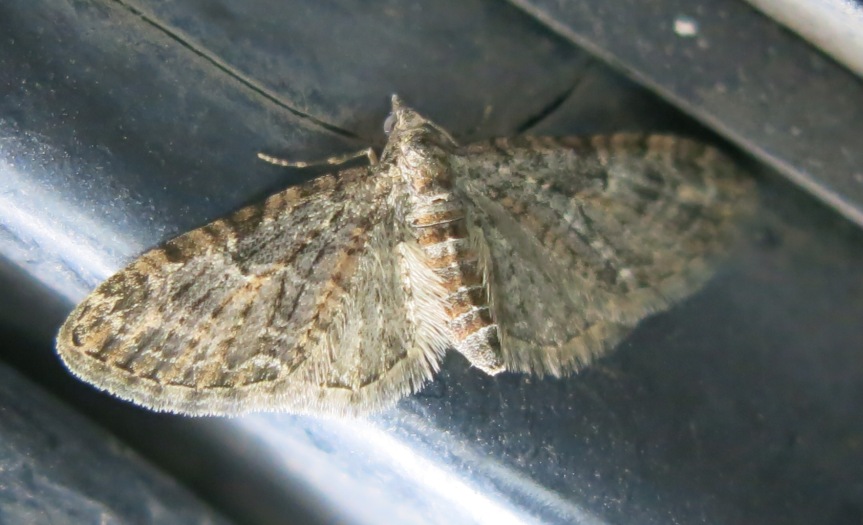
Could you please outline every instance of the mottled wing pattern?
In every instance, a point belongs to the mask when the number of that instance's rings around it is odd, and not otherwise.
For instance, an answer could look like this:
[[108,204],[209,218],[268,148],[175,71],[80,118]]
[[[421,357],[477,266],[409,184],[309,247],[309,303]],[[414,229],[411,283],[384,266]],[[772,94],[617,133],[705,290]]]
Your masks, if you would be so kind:
[[149,408],[182,413],[224,415],[259,410],[344,414],[361,413],[384,406],[417,389],[431,377],[439,362],[442,345],[404,314],[413,299],[401,279],[400,231],[391,206],[382,206],[392,192],[392,183],[365,167],[330,175],[272,196],[259,206],[251,206],[179,237],[147,253],[102,284],[75,309],[60,331],[57,342],[60,355],[73,372],[99,387]]
[[696,290],[711,274],[711,262],[726,251],[734,236],[736,218],[750,209],[753,197],[751,186],[717,150],[687,139],[653,135],[615,135],[580,139],[513,139],[469,146],[454,161],[459,177],[459,189],[474,206],[472,221],[488,242],[489,286],[506,366],[511,370],[560,375],[575,371],[623,337],[639,320]]

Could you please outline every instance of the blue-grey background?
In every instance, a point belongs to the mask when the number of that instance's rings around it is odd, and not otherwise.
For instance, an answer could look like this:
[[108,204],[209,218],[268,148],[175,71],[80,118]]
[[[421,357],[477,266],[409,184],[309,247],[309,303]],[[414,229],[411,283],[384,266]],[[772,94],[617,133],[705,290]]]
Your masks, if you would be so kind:
[[[863,518],[863,234],[854,222],[863,216],[863,83],[839,64],[740,1],[494,2],[490,0],[427,2],[278,1],[10,0],[0,7],[0,372],[0,521],[7,522],[216,523],[206,507],[236,523],[860,523]],[[395,409],[366,421],[347,422],[261,414],[233,420],[183,418],[140,410],[80,384],[63,369],[53,351],[53,335],[72,305],[104,278],[150,246],[315,174],[267,166],[254,157],[259,150],[303,161],[383,143],[382,123],[394,92],[464,140],[521,133],[561,135],[627,130],[674,131],[714,142],[738,157],[758,181],[762,206],[737,252],[703,291],[664,314],[648,319],[614,353],[577,377],[554,381],[511,374],[489,379],[452,355],[437,381]],[[87,427],[91,421],[120,439]]]

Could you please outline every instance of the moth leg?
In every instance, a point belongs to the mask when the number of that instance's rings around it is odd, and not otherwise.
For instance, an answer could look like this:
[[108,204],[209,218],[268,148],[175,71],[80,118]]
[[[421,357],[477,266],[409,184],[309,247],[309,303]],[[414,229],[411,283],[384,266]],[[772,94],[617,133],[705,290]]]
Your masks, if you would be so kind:
[[274,165],[285,167],[301,168],[330,165],[336,166],[341,165],[356,159],[366,157],[373,166],[378,164],[378,157],[373,148],[370,147],[362,150],[332,157],[319,161],[310,162],[296,161],[292,161],[272,156],[259,152],[257,155],[259,159]]

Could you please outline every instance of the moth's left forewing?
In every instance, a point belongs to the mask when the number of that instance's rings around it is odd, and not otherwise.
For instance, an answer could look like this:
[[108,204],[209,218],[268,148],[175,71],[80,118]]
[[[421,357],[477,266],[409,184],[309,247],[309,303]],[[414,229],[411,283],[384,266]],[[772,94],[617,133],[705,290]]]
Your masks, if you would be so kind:
[[468,146],[452,161],[458,174],[457,184],[472,212],[488,246],[492,270],[489,285],[508,369],[558,375],[574,371],[611,347],[646,315],[663,309],[699,288],[710,276],[716,263],[730,249],[740,219],[751,211],[754,195],[751,182],[717,150],[690,140],[664,136],[618,135],[587,138],[561,139],[529,138],[502,140]]

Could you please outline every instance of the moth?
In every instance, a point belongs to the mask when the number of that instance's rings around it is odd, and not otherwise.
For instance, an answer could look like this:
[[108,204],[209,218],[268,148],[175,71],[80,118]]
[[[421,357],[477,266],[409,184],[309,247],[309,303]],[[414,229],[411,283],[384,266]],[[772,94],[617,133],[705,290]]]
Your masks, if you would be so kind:
[[624,134],[583,138],[502,138],[461,147],[446,131],[393,97],[391,114],[385,125],[389,138],[379,160],[368,166],[340,170],[282,192],[153,248],[101,284],[71,312],[56,338],[60,357],[75,375],[114,395],[152,409],[192,415],[235,415],[251,411],[284,411],[309,414],[358,415],[387,407],[431,381],[448,349],[461,353],[473,367],[492,375],[505,371],[561,376],[575,372],[612,347],[642,319],[694,292],[711,276],[714,263],[729,250],[736,227],[754,201],[751,181],[718,150],[691,140],[669,136]]

